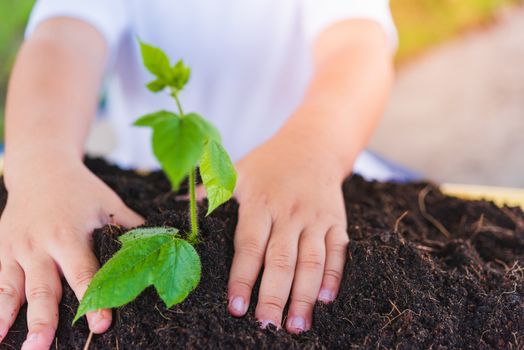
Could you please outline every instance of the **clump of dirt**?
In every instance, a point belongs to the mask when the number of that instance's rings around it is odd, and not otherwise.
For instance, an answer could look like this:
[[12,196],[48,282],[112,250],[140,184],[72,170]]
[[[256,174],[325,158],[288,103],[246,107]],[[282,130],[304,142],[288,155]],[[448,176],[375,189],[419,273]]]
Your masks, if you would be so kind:
[[[524,213],[518,208],[498,208],[492,203],[481,201],[465,201],[444,196],[435,186],[425,183],[400,184],[368,182],[354,175],[343,183],[350,241],[344,277],[338,299],[330,305],[316,305],[312,330],[297,336],[276,329],[260,330],[253,316],[258,286],[246,317],[237,319],[227,314],[226,286],[233,253],[233,236],[237,218],[238,204],[231,200],[209,217],[200,219],[202,243],[197,246],[203,265],[201,284],[182,304],[167,310],[151,287],[135,301],[115,311],[114,324],[106,334],[93,336],[91,349],[142,349],[197,348],[229,349],[256,348],[284,349],[327,348],[411,349],[416,348],[449,349],[524,349]],[[165,225],[188,229],[187,203],[176,200],[165,177],[159,173],[143,176],[111,166],[100,160],[87,160],[88,166],[121,196],[128,205],[146,217],[148,226]],[[72,328],[71,323],[78,304],[71,289],[64,283],[63,299],[60,308],[60,323],[54,346],[58,349],[83,349],[89,330],[83,319]],[[95,252],[103,263],[120,247],[116,237],[126,231],[117,226],[107,226],[94,233]],[[0,348],[19,348],[26,336],[25,307]],[[3,209],[6,193],[2,187],[0,195]]]

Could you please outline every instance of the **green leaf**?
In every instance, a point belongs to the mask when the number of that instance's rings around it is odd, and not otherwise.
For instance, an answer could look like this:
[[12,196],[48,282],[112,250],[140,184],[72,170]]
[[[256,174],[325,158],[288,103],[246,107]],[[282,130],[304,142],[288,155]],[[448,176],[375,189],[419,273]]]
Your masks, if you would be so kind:
[[151,229],[141,229],[133,230],[120,238],[123,244],[121,249],[98,271],[91,282],[80,304],[74,319],[73,323],[88,312],[106,308],[112,308],[124,305],[136,298],[145,288],[153,285],[166,306],[170,307],[184,300],[187,296],[199,283],[201,272],[201,265],[199,256],[191,244],[186,241],[176,237],[176,230],[162,227]]
[[158,48],[140,41],[140,45],[141,53],[144,65],[151,73],[161,80],[167,82],[171,81],[171,68],[169,60],[167,56],[162,50]]
[[174,237],[178,237],[179,230],[175,228],[169,227],[152,227],[150,228],[140,228],[134,229],[118,237],[119,241],[123,244],[125,244],[142,239],[148,238],[153,236],[157,236],[161,234],[166,235],[170,235]]
[[183,89],[187,83],[190,77],[190,68],[184,64],[182,60],[180,60],[172,67],[170,66],[170,62],[168,57],[161,49],[145,43],[139,40],[141,52],[144,65],[157,79],[154,80],[147,84],[147,88],[153,92],[157,92],[163,90],[167,86],[179,91]]
[[168,259],[172,261],[170,266],[166,264],[158,279],[155,283],[155,287],[159,295],[168,308],[183,301],[188,296],[190,292],[196,288],[200,280],[201,272],[201,264],[200,259],[196,251],[192,245],[186,241],[181,239],[177,239],[174,246],[170,251],[166,250],[162,251],[158,259]]
[[154,92],[158,92],[162,90],[167,86],[165,82],[159,78],[148,83],[146,86],[150,91]]
[[181,59],[176,64],[171,70],[172,74],[172,86],[176,88],[178,90],[182,90],[188,81],[190,77],[190,69],[187,65],[186,67]]
[[207,120],[201,116],[196,113],[189,113],[184,116],[184,118],[198,126],[198,127],[206,137],[206,138],[214,140],[220,143],[221,139],[219,131]]
[[184,178],[188,176],[189,172],[193,170],[202,154],[206,138],[199,126],[184,117],[179,119],[166,119],[157,123],[153,127],[153,136],[152,140],[154,153],[170,181],[175,192]]
[[164,110],[148,114],[141,117],[134,122],[134,126],[145,126],[154,127],[158,124],[164,121],[169,120],[173,123],[177,123],[180,121],[180,117],[178,115],[168,111]]
[[227,153],[219,142],[210,139],[205,146],[204,152],[200,161],[200,172],[207,194],[209,204],[207,215],[214,211],[219,206],[231,198],[233,194],[236,182],[236,171]]
[[153,128],[152,144],[154,153],[171,183],[174,190],[178,189],[180,183],[196,165],[202,154],[205,142],[208,139],[221,140],[218,131],[207,121],[203,118],[193,113],[187,115],[182,118],[172,112],[164,111],[160,111],[143,116],[133,124],[139,126],[148,126]]

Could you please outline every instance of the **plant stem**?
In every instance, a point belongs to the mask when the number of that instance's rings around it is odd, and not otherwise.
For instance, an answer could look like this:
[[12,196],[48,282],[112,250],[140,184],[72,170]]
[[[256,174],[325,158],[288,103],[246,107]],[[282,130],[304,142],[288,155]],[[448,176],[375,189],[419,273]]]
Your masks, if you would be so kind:
[[190,203],[190,210],[191,228],[191,232],[188,238],[190,242],[196,242],[198,233],[198,218],[197,214],[196,195],[196,168],[190,172],[189,179]]
[[[198,232],[198,220],[196,198],[196,168],[193,168],[189,175],[189,181],[190,203],[190,214],[191,232],[188,238],[189,242],[195,243],[197,242]],[[177,94],[177,90],[172,90],[171,94],[175,100],[179,111],[180,117],[183,118],[184,116],[183,110]]]
[[178,96],[177,92],[174,90],[173,89],[171,95],[173,96],[175,100],[179,111],[180,117],[184,117],[184,115],[182,107],[180,102]]

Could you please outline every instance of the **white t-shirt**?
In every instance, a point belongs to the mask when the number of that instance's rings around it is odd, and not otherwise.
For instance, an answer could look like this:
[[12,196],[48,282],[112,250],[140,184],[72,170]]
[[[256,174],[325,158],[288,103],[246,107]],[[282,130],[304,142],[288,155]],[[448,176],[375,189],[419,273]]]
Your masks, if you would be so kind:
[[153,168],[158,166],[150,146],[150,130],[130,126],[139,116],[162,109],[176,110],[176,106],[168,93],[153,94],[144,87],[153,77],[143,68],[136,38],[162,48],[174,62],[181,57],[192,70],[190,82],[179,96],[186,112],[197,112],[211,121],[221,132],[224,144],[233,160],[237,160],[272,136],[299,105],[312,74],[312,44],[317,35],[330,24],[349,18],[364,18],[379,22],[389,36],[392,49],[396,47],[396,33],[387,0],[142,0],[38,0],[34,8],[26,31],[27,37],[42,20],[57,16],[67,16],[84,20],[99,30],[107,41],[110,52],[107,74],[107,113],[117,138],[117,147],[109,158],[123,166]]

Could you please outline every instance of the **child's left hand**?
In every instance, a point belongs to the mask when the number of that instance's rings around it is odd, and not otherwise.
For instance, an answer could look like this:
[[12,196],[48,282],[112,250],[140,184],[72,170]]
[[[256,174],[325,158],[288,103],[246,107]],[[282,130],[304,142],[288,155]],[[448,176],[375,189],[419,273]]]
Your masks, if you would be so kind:
[[255,315],[264,328],[269,322],[280,327],[284,308],[290,295],[291,299],[286,324],[287,330],[296,334],[311,328],[313,306],[317,300],[330,302],[337,296],[347,254],[348,239],[346,214],[342,192],[342,181],[350,172],[356,158],[365,145],[382,112],[393,77],[391,49],[386,34],[380,25],[370,20],[350,19],[330,26],[319,35],[314,46],[314,74],[301,104],[272,139],[258,147],[237,164],[238,177],[236,197],[240,205],[239,218],[234,241],[235,250],[228,288],[229,310],[235,317],[246,314],[253,288],[263,264],[264,268]]
[[238,178],[236,197],[240,204],[239,219],[234,241],[235,251],[228,288],[230,313],[235,316],[242,316],[246,313],[253,287],[263,264],[264,270],[255,315],[264,328],[267,324],[281,325],[283,311],[291,292],[291,301],[287,317],[286,327],[289,332],[297,333],[310,329],[312,322],[312,312],[316,301],[330,302],[336,297],[341,279],[346,258],[348,241],[346,216],[341,186],[344,175],[342,167],[332,154],[313,142],[304,143],[298,135],[279,134],[255,150],[237,164]]

